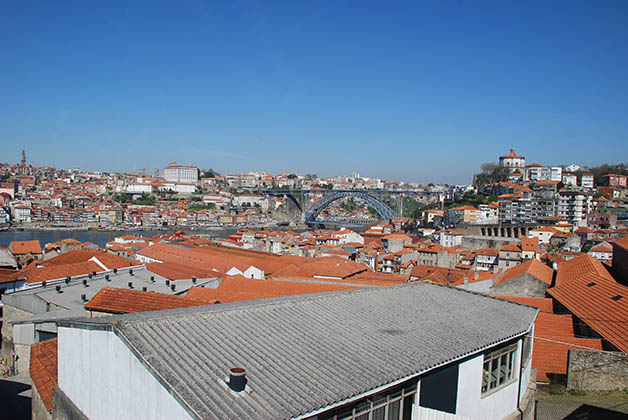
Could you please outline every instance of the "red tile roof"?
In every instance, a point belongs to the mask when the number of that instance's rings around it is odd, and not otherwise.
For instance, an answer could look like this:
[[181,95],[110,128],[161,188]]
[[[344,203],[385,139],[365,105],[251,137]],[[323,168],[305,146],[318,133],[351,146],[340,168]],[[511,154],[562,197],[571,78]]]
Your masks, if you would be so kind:
[[37,254],[41,254],[42,252],[41,246],[39,240],[32,240],[28,241],[12,241],[10,244],[10,249],[14,255]]
[[528,274],[536,278],[549,286],[552,285],[554,270],[546,265],[535,259],[531,259],[511,268],[507,269],[495,283],[494,286],[505,283],[524,274]]
[[628,351],[628,287],[616,282],[608,272],[602,263],[587,254],[583,254],[573,259],[559,264],[558,268],[557,283],[556,287],[548,289],[549,294],[590,327],[619,350],[624,352]]
[[155,311],[173,309],[196,306],[203,306],[215,303],[215,300],[193,299],[189,297],[146,291],[107,287],[103,287],[85,306],[85,310],[120,314]]
[[322,284],[294,281],[266,280],[249,279],[239,275],[237,276],[226,276],[220,286],[216,289],[197,287],[192,287],[185,296],[196,299],[215,300],[222,303],[244,301],[276,297],[344,290],[355,289],[356,287],[341,285]]
[[535,323],[535,339],[533,345],[533,352],[532,367],[537,369],[537,381],[546,382],[551,382],[551,374],[559,374],[563,375],[567,373],[568,355],[569,349],[575,349],[583,347],[600,350],[602,350],[602,343],[600,339],[584,338],[578,338],[574,337],[573,320],[571,315],[559,315],[540,312]]
[[553,313],[553,302],[551,298],[532,297],[516,296],[500,296],[496,295],[495,297],[515,302],[520,303],[538,308],[541,312],[548,313]]
[[56,338],[32,344],[30,350],[30,375],[33,383],[47,410],[52,412],[53,389],[57,384],[58,379],[57,364],[57,346],[58,340]]

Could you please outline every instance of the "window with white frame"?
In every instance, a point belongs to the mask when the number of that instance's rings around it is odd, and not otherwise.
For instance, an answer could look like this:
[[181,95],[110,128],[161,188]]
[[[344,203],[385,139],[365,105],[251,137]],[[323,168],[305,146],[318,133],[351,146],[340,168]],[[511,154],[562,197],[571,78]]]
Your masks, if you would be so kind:
[[482,389],[482,396],[509,384],[516,376],[515,365],[517,349],[517,343],[500,347],[484,354]]
[[412,416],[412,407],[414,404],[417,386],[417,381],[412,382],[393,388],[389,390],[358,401],[317,416],[319,420],[411,420]]

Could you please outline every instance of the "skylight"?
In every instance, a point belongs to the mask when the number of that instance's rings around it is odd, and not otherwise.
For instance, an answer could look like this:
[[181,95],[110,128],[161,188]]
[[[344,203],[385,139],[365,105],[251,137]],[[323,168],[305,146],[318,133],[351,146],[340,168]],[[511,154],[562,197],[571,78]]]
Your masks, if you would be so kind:
[[623,296],[619,295],[617,295],[611,298],[611,299],[615,301],[617,301],[621,299],[622,299]]
[[587,287],[591,287],[597,284],[594,282],[590,282],[592,283],[587,284]]

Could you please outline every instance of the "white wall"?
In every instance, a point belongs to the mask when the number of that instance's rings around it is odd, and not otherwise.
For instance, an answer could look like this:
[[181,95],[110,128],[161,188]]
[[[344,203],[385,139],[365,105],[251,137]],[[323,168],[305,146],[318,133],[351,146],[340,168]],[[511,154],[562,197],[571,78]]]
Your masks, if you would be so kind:
[[[481,393],[483,369],[483,354],[459,364],[459,376],[457,400],[456,414],[460,416],[479,419],[502,419],[512,413],[517,409],[518,386],[519,381],[517,380],[502,388],[482,398]],[[518,380],[521,352],[521,340],[519,340],[516,358],[515,374]]]
[[58,386],[86,416],[92,420],[125,419],[188,419],[192,418],[130,351],[126,345],[113,332],[60,327],[58,331]]

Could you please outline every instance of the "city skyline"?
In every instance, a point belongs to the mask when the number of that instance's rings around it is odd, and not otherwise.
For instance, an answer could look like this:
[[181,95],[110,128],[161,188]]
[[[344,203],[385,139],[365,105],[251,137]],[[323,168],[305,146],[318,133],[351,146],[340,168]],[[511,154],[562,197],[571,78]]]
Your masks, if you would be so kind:
[[623,146],[628,142],[626,58],[628,4],[613,1],[601,3],[567,2],[512,4],[425,3],[420,5],[335,4],[209,5],[188,3],[176,6],[147,4],[13,4],[3,6],[0,48],[9,63],[0,79],[0,139],[5,147],[5,161],[18,161],[21,150],[26,148],[29,164],[106,171],[161,168],[171,160],[214,169],[221,173],[250,171],[315,173],[321,176],[348,175],[355,171],[367,177],[426,183],[468,184],[483,162],[494,161],[512,147],[531,161],[549,165],[620,163],[628,160]]

